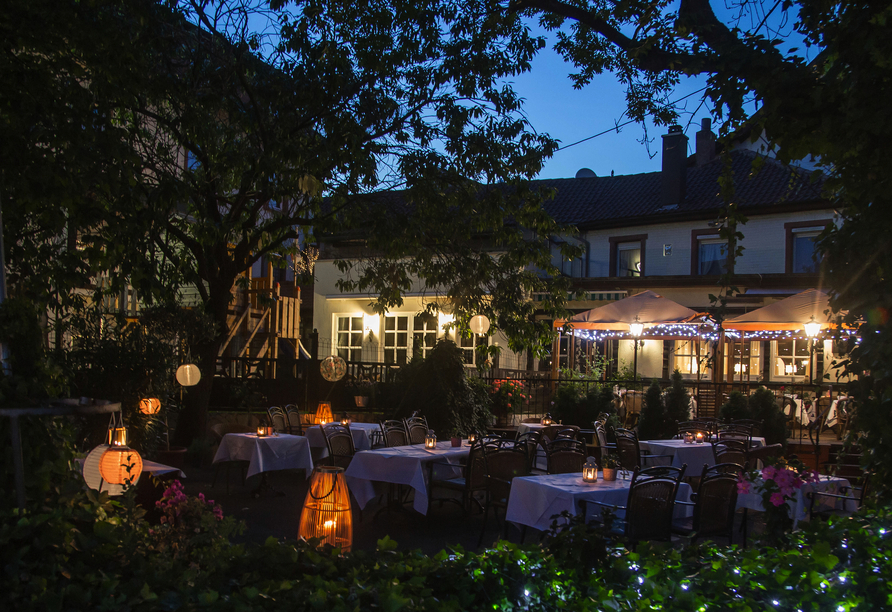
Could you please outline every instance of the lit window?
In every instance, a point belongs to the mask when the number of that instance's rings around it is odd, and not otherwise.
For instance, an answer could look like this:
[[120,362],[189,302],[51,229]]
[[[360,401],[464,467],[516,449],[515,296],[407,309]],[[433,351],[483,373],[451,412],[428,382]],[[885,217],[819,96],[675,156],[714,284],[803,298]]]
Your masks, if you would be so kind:
[[403,365],[407,363],[409,352],[409,315],[392,315],[385,317],[384,326],[384,362]]
[[475,366],[477,363],[477,358],[476,347],[480,345],[488,346],[488,336],[479,337],[475,334],[471,334],[468,338],[463,334],[459,334],[458,343],[461,350],[466,365]]
[[[735,342],[731,359],[732,364],[730,368],[733,372],[735,378],[740,379],[760,379],[762,371],[761,350],[761,343],[757,341],[753,342]],[[725,354],[725,372],[727,373],[729,368],[728,363],[729,354]]]
[[772,372],[772,377],[807,377],[809,373],[809,344],[807,340],[801,340],[792,339],[772,342],[775,357]]
[[616,263],[616,276],[621,277],[636,277],[641,276],[641,242],[617,243]]
[[427,313],[422,313],[414,317],[413,328],[413,355],[415,355],[426,358],[431,350],[435,345],[437,340],[437,319],[433,316]]
[[363,336],[363,316],[338,316],[337,321],[336,350],[338,355],[346,361],[360,361],[361,357]]
[[682,375],[696,375],[699,373],[705,375],[709,372],[708,363],[709,351],[708,342],[704,341],[700,341],[699,359],[698,360],[696,346],[698,341],[692,340],[676,340],[673,355],[673,360],[672,369],[678,369]]

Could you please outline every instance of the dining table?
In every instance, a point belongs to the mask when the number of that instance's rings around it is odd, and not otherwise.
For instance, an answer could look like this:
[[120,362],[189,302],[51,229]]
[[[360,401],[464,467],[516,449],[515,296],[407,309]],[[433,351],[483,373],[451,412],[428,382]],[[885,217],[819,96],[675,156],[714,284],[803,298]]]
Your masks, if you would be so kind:
[[[598,481],[591,483],[583,482],[581,473],[574,473],[515,477],[512,481],[506,516],[506,521],[544,531],[550,529],[552,522],[557,520],[559,526],[565,525],[567,520],[555,517],[565,511],[572,517],[584,511],[581,501],[602,503],[619,506],[627,505],[632,475],[631,471],[619,471],[616,481],[605,481],[600,471]],[[676,499],[680,501],[689,501],[692,490],[688,483],[680,483]],[[683,518],[692,514],[692,507],[676,504],[674,513],[676,518]],[[622,511],[618,511],[617,517],[622,517]]]
[[[849,481],[841,477],[829,475],[819,475],[818,482],[804,483],[800,489],[794,491],[791,499],[786,502],[790,510],[790,514],[796,527],[799,521],[808,517],[809,513],[809,501],[806,493],[817,491],[836,493],[843,487],[850,487]],[[756,511],[764,511],[762,494],[756,490],[757,486],[752,486],[749,493],[738,494],[737,503],[737,509],[748,509]],[[854,498],[849,502],[843,499],[819,498],[815,507],[822,509],[829,507],[833,509],[844,509],[844,503],[850,508],[855,508]]]
[[387,484],[409,486],[414,490],[413,508],[421,514],[426,514],[428,510],[428,463],[436,462],[450,465],[435,466],[434,473],[435,477],[445,477],[461,474],[460,463],[469,455],[470,445],[464,440],[460,446],[453,447],[450,441],[439,441],[434,449],[427,449],[421,444],[357,451],[345,472],[348,487],[362,509],[373,499],[385,491],[381,488]]
[[[712,445],[708,442],[698,443],[688,443],[681,439],[670,439],[666,440],[650,440],[638,442],[641,449],[653,455],[668,455],[672,457],[671,465],[675,467],[688,466],[687,474],[691,476],[699,475],[704,464],[712,467],[715,463]],[[765,446],[765,439],[761,437],[752,437],[751,442],[751,448]]]
[[224,435],[212,463],[231,461],[249,461],[246,477],[271,471],[290,469],[303,469],[307,478],[313,470],[313,462],[307,437],[282,433],[263,436],[259,436],[255,433],[229,433]]

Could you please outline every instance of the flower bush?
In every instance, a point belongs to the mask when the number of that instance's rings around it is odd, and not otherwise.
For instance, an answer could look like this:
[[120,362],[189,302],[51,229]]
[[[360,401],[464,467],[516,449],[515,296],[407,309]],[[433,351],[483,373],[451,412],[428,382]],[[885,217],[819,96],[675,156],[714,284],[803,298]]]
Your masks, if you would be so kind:
[[520,411],[523,404],[529,402],[529,398],[526,392],[522,381],[504,379],[500,379],[493,382],[493,403],[511,413]]
[[156,502],[156,507],[161,513],[159,526],[150,528],[149,535],[154,539],[155,547],[176,554],[185,554],[198,547],[205,547],[217,541],[224,542],[239,528],[234,521],[224,519],[222,508],[212,500],[207,500],[202,492],[196,497],[186,496],[182,483],[178,480],[173,480],[170,485],[164,492],[161,499]]
[[738,494],[758,493],[762,499],[762,506],[766,513],[766,538],[771,539],[782,539],[792,530],[793,522],[787,502],[795,500],[796,492],[800,490],[804,484],[818,481],[818,472],[796,460],[789,461],[779,457],[774,463],[769,459],[761,470],[753,470],[748,473],[742,473],[738,478]]

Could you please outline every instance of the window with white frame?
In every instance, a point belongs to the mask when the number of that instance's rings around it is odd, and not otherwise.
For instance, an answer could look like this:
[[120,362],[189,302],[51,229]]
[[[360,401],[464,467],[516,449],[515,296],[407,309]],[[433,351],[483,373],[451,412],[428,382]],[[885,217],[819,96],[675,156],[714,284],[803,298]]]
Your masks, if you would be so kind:
[[363,324],[364,320],[362,316],[348,316],[337,316],[336,349],[337,355],[347,361],[361,361],[362,346],[364,330]]
[[426,358],[437,342],[438,324],[437,318],[426,312],[415,315],[413,323],[413,356],[418,356]]
[[697,349],[698,341],[693,339],[691,340],[676,340],[673,353],[672,370],[678,369],[682,375],[690,377],[698,374],[705,375],[708,373],[709,345],[707,341],[699,341],[699,357]]
[[384,323],[383,342],[384,346],[384,362],[403,365],[407,363],[409,355],[409,315],[405,314],[398,315],[389,315],[385,316]]
[[487,347],[489,336],[480,337],[473,333],[469,338],[462,334],[458,334],[458,344],[462,352],[465,364],[471,366],[476,366],[478,357],[475,347],[482,345]]
[[725,354],[725,372],[732,371],[734,378],[738,380],[745,379],[760,379],[762,374],[761,342],[755,341],[748,342],[735,342],[730,355],[731,365],[728,365],[729,353]]
[[774,356],[774,361],[772,369],[772,379],[797,377],[802,378],[808,377],[809,373],[810,358],[809,343],[806,339],[791,339],[789,340],[778,340],[772,342],[772,352]]

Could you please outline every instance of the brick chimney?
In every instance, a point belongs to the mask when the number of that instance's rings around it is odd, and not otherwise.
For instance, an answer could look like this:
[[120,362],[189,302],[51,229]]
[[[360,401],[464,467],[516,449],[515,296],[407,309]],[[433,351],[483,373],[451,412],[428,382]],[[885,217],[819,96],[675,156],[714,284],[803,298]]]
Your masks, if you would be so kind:
[[685,178],[687,155],[687,138],[679,125],[673,125],[669,127],[669,134],[663,135],[662,166],[662,195],[661,202],[662,206],[679,205],[685,198]]
[[716,136],[711,130],[711,119],[707,118],[703,118],[701,122],[701,130],[696,133],[696,138],[695,142],[696,148],[696,165],[701,166],[708,163],[716,158]]

